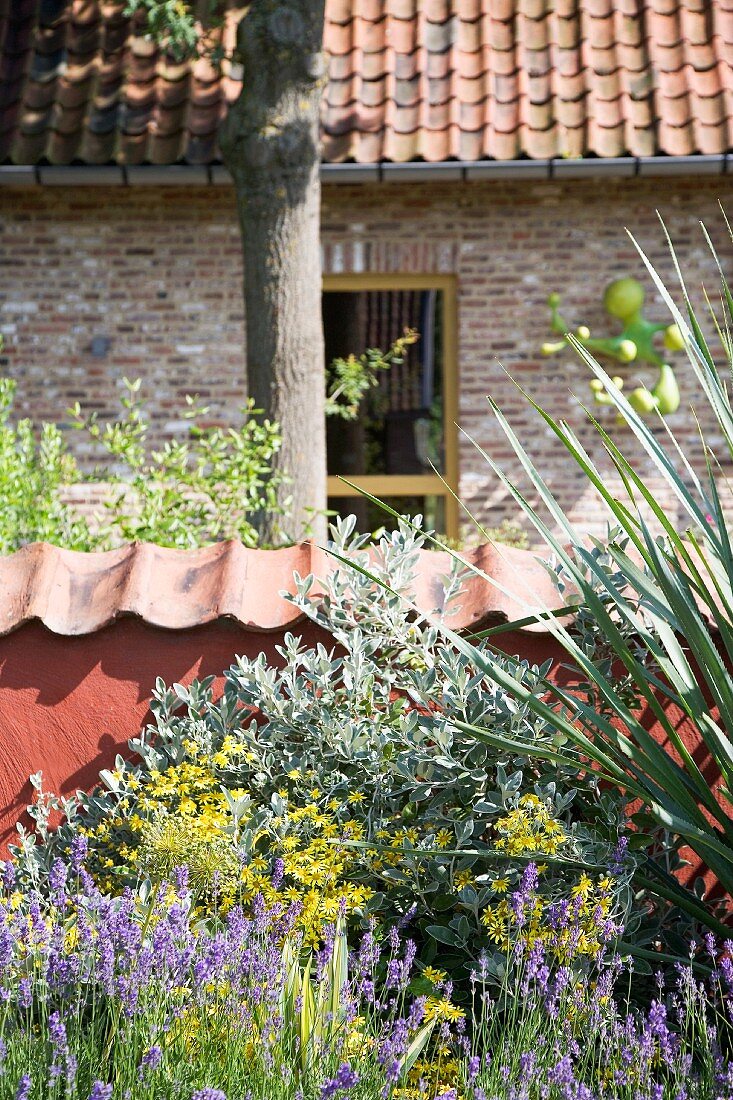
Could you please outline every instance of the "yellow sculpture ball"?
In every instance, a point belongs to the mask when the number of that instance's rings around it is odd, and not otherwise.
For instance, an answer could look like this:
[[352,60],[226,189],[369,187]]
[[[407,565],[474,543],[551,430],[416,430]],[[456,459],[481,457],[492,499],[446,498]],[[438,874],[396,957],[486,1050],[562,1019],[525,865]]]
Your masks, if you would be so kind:
[[617,318],[624,320],[630,318],[642,308],[644,301],[644,290],[640,283],[634,278],[626,277],[615,280],[608,285],[604,294],[604,307],[608,313]]
[[671,351],[679,351],[684,349],[685,345],[684,339],[677,323],[671,325],[665,330],[663,340],[665,348]]

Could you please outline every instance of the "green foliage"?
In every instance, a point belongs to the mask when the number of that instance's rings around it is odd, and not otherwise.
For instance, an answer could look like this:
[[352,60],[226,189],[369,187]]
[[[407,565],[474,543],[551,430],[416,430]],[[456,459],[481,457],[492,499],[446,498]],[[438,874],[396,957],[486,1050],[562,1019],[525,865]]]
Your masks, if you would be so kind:
[[120,488],[105,503],[107,521],[100,533],[100,543],[110,545],[124,541],[147,541],[166,546],[186,548],[237,537],[247,546],[257,545],[257,531],[253,521],[258,512],[278,513],[277,489],[283,480],[271,472],[271,462],[281,443],[278,429],[271,421],[259,419],[251,401],[242,409],[243,421],[238,428],[203,427],[199,422],[209,411],[187,395],[184,417],[192,422],[187,439],[170,441],[157,450],[145,447],[150,425],[143,404],[139,401],[140,379],[132,383],[125,379],[126,395],[121,402],[126,414],[119,420],[101,426],[95,414],[84,419],[79,404],[72,411],[77,427],[85,429],[93,440],[105,449],[117,474],[105,476]]
[[71,549],[86,550],[95,544],[85,520],[75,516],[60,500],[60,490],[79,478],[75,463],[67,449],[63,434],[52,424],[44,423],[37,438],[30,420],[21,418],[15,425],[10,420],[15,387],[13,380],[0,378],[0,484],[2,488],[2,506],[0,510],[0,553],[9,553],[29,543],[41,540],[59,543]]
[[[576,348],[605,389],[628,429],[645,466],[639,469],[601,423],[592,421],[599,442],[618,470],[622,492],[598,468],[591,454],[567,424],[556,421],[528,396],[545,430],[550,430],[607,507],[616,525],[606,544],[589,541],[568,519],[501,411],[491,402],[498,420],[544,508],[542,513],[531,505],[522,489],[483,451],[484,457],[555,556],[560,578],[581,610],[576,629],[551,617],[544,620],[588,685],[587,696],[576,699],[545,680],[543,692],[533,693],[493,655],[449,634],[460,652],[538,719],[555,723],[567,740],[559,756],[566,767],[582,758],[592,760],[605,780],[645,807],[639,823],[673,837],[690,848],[712,870],[729,896],[733,890],[733,741],[733,551],[716,474],[733,458],[733,414],[727,381],[719,371],[682,281],[685,317],[642,252],[642,259],[672,312],[714,427],[705,443],[707,474],[701,478],[692,468],[679,441],[645,422],[603,369],[576,340]],[[719,929],[715,916],[695,895],[683,892],[659,864],[651,861],[637,875],[637,881],[661,897],[672,899],[695,918]],[[713,785],[680,736],[674,712],[684,716],[721,778]],[[730,368],[733,364],[730,333],[733,322],[733,296],[721,271],[722,319],[713,318]],[[682,535],[660,502],[660,483],[685,517],[688,528]],[[671,748],[663,748],[649,733],[644,715],[653,716]],[[548,514],[560,533],[557,537],[543,517]],[[486,729],[488,743],[499,744],[494,733]],[[650,468],[656,472],[654,485],[647,479]]]
[[491,541],[518,549],[529,549],[529,540],[526,531],[515,521],[504,519],[498,526],[485,529],[486,536]]
[[72,485],[95,485],[82,476],[69,449],[66,434],[48,422],[36,428],[30,420],[11,421],[15,382],[0,378],[0,480],[4,503],[0,515],[0,552],[9,553],[28,543],[42,541],[81,551],[110,549],[124,541],[149,541],[162,545],[186,548],[234,537],[251,547],[257,543],[256,515],[263,510],[277,511],[278,478],[271,472],[271,461],[280,444],[279,430],[271,422],[259,419],[251,404],[243,408],[243,423],[235,428],[203,427],[199,422],[208,412],[188,397],[185,417],[191,421],[188,439],[169,442],[156,451],[145,447],[150,422],[138,397],[140,382],[127,383],[121,418],[101,426],[95,415],[84,420],[78,405],[70,412],[95,442],[102,446],[113,463],[113,472],[104,469],[99,477],[114,490],[106,496],[101,522],[91,525],[63,500],[63,490]]
[[[85,416],[79,403],[70,411],[74,427],[85,431],[96,446],[105,452],[108,460],[91,482],[80,473],[69,447],[66,434],[47,422],[35,427],[29,419],[11,424],[14,382],[0,378],[0,479],[5,504],[0,516],[0,553],[9,553],[27,543],[40,541],[84,551],[109,549],[125,541],[144,541],[184,549],[233,538],[254,547],[258,540],[258,515],[283,513],[277,492],[285,479],[272,471],[273,459],[281,444],[279,426],[261,417],[251,401],[242,408],[242,424],[232,428],[211,427],[204,424],[209,410],[188,395],[182,417],[191,423],[186,437],[170,441],[155,450],[147,444],[151,421],[140,395],[141,381],[123,380],[125,390],[120,417],[102,424],[95,414]],[[364,396],[378,384],[378,374],[401,362],[405,350],[418,336],[409,330],[385,353],[371,348],[361,356],[335,360],[328,375],[327,414],[353,420]],[[91,525],[63,500],[63,490],[72,485],[90,485],[102,482],[113,490],[103,498],[103,515]],[[288,530],[282,530],[281,541],[288,541]]]
[[[40,844],[22,833],[18,856],[28,882],[43,882],[56,855],[65,851],[77,829],[83,828],[112,889],[137,880],[146,821],[169,818],[191,844],[202,821],[211,835],[225,833],[263,877],[254,884],[266,893],[268,869],[280,854],[305,903],[324,913],[342,897],[350,912],[392,923],[414,910],[426,962],[436,957],[462,975],[482,948],[493,949],[486,931],[486,911],[500,903],[534,855],[544,864],[541,889],[546,898],[565,896],[583,872],[592,884],[603,879],[623,821],[619,802],[598,790],[597,778],[576,762],[562,763],[556,721],[536,718],[528,701],[518,702],[480,669],[481,649],[473,660],[441,641],[440,622],[448,622],[460,594],[461,576],[448,577],[433,622],[417,622],[406,608],[422,540],[403,526],[369,555],[351,520],[334,526],[332,552],[344,563],[325,581],[296,577],[295,606],[330,635],[336,650],[306,646],[288,634],[276,668],[264,657],[239,659],[226,673],[223,697],[215,702],[209,680],[187,688],[158,685],[152,705],[156,723],[130,744],[140,763],[118,761],[115,773],[102,773],[107,789],[64,806],[69,823],[51,835],[44,824],[50,804],[42,799],[34,811],[40,826]],[[506,658],[500,664],[533,697],[548,671]],[[631,927],[626,872],[605,887],[617,915]],[[325,890],[337,855],[344,887]],[[176,798],[164,804],[148,794],[163,788]],[[367,578],[366,567],[377,570],[378,582]],[[201,787],[202,764],[211,769]],[[222,821],[220,789],[227,795]]]
[[339,417],[345,420],[354,420],[358,416],[360,404],[369,391],[379,385],[379,374],[403,363],[406,349],[419,339],[416,330],[407,329],[392,345],[386,353],[378,349],[368,349],[360,356],[350,355],[346,358],[335,358],[327,370],[326,415]]
[[124,16],[144,15],[146,34],[157,42],[163,44],[176,60],[183,60],[204,52],[214,53],[214,60],[221,60],[221,51],[206,50],[206,39],[197,20],[204,19],[208,29],[222,23],[222,6],[219,0],[207,0],[202,4],[195,4],[182,0],[129,0],[124,10]]
[[[529,549],[529,541],[526,531],[515,521],[504,519],[500,524],[494,527],[487,527],[481,526],[480,531],[483,540],[497,543],[519,549]],[[463,551],[469,548],[471,544],[466,545],[466,540],[462,538],[449,538],[446,534],[435,535],[436,542],[448,549],[458,551]]]

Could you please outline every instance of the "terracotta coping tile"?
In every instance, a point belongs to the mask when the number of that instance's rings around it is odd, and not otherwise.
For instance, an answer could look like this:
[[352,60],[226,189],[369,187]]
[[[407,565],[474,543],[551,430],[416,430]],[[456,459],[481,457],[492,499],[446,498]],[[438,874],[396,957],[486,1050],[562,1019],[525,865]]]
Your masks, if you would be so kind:
[[48,150],[49,161],[53,164],[67,164],[74,159],[80,144],[82,135],[79,131],[69,134],[62,133],[57,130],[51,129],[51,135]]
[[150,136],[150,162],[155,165],[162,165],[174,163],[183,158],[186,141],[185,131],[181,128],[177,133],[167,134],[159,134],[153,130]]
[[148,158],[149,136],[147,131],[140,135],[120,133],[119,138],[120,163],[129,166],[137,166],[146,163]]
[[[154,626],[177,630],[189,629],[220,618],[232,618],[251,631],[278,631],[296,624],[303,616],[279,594],[293,589],[293,574],[323,576],[339,566],[336,560],[309,543],[276,551],[250,550],[233,541],[191,551],[172,550],[140,543],[104,553],[83,554],[36,543],[0,560],[0,634],[5,634],[35,619],[62,636],[93,633],[123,615],[133,615]],[[557,608],[562,605],[544,567],[530,552],[486,544],[467,554],[468,560],[491,577],[495,585],[476,575],[468,575],[451,627],[463,630],[524,617],[530,609]],[[440,578],[450,570],[450,555],[422,550],[414,592],[415,603],[425,615],[435,610],[442,590]],[[542,625],[527,629],[545,631]]]
[[329,8],[329,17],[331,24],[336,25],[348,22],[352,16],[352,0],[331,0]]
[[216,134],[220,116],[219,104],[209,106],[192,106],[187,122],[190,137],[210,137]]
[[[516,7],[516,0],[492,0],[492,3],[488,6],[492,19],[508,22],[514,18]],[[484,10],[487,10],[487,6],[484,2]]]

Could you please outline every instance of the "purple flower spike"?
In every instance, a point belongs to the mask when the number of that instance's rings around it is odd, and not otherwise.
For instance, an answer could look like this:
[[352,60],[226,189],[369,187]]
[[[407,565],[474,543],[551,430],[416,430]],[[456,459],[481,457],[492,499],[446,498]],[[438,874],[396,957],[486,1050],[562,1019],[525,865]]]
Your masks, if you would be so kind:
[[360,1078],[351,1068],[350,1063],[346,1062],[342,1064],[334,1077],[325,1081],[321,1087],[320,1092],[320,1100],[330,1100],[338,1091],[351,1089],[359,1082]]
[[271,878],[272,885],[275,889],[279,889],[283,879],[285,866],[283,858],[277,858],[274,863]]
[[5,888],[8,892],[12,892],[15,887],[16,879],[15,868],[12,862],[9,860],[2,863],[2,881]]
[[97,1080],[93,1085],[89,1096],[89,1100],[112,1100],[113,1090],[112,1084],[103,1083]]
[[76,875],[80,874],[88,853],[88,841],[86,836],[77,834],[71,842],[70,851],[70,862],[72,870]]
[[15,1095],[15,1100],[28,1100],[32,1085],[32,1078],[26,1074],[20,1078]]
[[629,841],[629,837],[621,835],[618,839],[617,845],[611,856],[608,866],[609,873],[615,877],[623,874],[626,867],[627,852]]
[[163,1054],[160,1045],[153,1045],[142,1057],[138,1070],[139,1075],[142,1079],[148,1072],[152,1072],[157,1069],[161,1062]]
[[208,1086],[200,1090],[195,1091],[192,1095],[191,1100],[227,1100],[225,1093],[219,1089]]

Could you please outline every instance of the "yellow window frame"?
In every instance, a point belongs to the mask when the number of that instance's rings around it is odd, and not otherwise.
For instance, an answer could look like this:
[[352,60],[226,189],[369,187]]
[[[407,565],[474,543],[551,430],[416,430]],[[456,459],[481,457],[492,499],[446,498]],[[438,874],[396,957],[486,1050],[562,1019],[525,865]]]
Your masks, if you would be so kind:
[[[434,474],[400,475],[364,475],[350,479],[360,488],[377,497],[424,495],[433,495],[444,498],[446,534],[451,539],[458,539],[460,507],[457,499],[459,474],[458,463],[458,435],[457,431],[459,387],[457,341],[457,289],[455,276],[443,274],[391,274],[361,273],[325,275],[323,279],[323,291],[396,290],[438,290],[442,293],[443,317],[443,418],[445,465],[443,477]],[[358,491],[345,483],[339,476],[329,475],[327,479],[328,497],[358,497]]]

